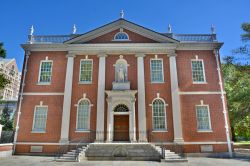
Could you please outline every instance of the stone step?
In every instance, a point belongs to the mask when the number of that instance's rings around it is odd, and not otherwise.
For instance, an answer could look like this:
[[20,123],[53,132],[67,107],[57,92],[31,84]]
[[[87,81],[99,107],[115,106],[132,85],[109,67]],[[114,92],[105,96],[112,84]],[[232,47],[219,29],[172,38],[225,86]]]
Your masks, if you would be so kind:
[[59,158],[54,161],[61,162],[76,162],[76,160],[74,159],[69,159]]
[[161,162],[187,162],[189,161],[185,158],[182,158],[178,159],[162,159],[165,160]]
[[75,157],[75,154],[70,154],[66,153],[65,155],[64,153],[62,157]]

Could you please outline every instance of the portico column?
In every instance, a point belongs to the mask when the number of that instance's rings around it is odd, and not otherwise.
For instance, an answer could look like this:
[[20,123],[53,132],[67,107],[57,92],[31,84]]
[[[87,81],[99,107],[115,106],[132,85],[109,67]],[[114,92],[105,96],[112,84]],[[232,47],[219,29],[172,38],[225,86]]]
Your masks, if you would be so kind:
[[137,74],[138,80],[137,78],[138,94],[138,123],[139,137],[139,141],[143,142],[147,142],[147,138],[146,123],[146,116],[145,99],[145,87],[144,70],[144,59],[143,59],[145,55],[143,54],[136,54],[137,60]]
[[72,91],[73,72],[74,63],[74,59],[75,55],[70,53],[67,56],[67,65],[65,83],[64,95],[63,108],[62,118],[61,129],[61,133],[60,142],[63,143],[67,143],[69,142],[68,138],[69,134],[70,116],[71,101]]
[[171,89],[172,101],[173,116],[174,132],[174,142],[178,143],[183,142],[182,126],[181,115],[180,104],[180,100],[178,92],[179,90],[178,83],[178,79],[176,63],[176,53],[173,52],[169,54],[170,68]]
[[135,112],[135,101],[136,101],[135,99],[131,99],[131,104],[130,119],[130,138],[131,142],[136,142],[136,121],[135,117],[136,119]]
[[107,119],[107,142],[112,142],[113,140],[113,119],[114,117],[112,109],[112,99],[110,98],[107,99],[108,104]]
[[105,77],[106,61],[105,63],[106,57],[108,55],[104,54],[100,54],[98,55],[99,59],[99,64],[98,81],[98,88],[97,105],[97,116],[96,133],[96,141],[101,142],[105,141],[104,140],[104,117],[105,99]]

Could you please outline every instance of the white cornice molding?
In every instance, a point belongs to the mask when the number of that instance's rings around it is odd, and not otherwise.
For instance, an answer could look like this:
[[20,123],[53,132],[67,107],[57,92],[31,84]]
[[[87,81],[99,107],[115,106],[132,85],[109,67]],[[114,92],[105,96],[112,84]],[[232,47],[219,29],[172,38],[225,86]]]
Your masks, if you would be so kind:
[[124,53],[127,54],[134,53],[132,54],[141,53],[156,53],[160,54],[161,53],[163,54],[169,52],[169,50],[175,50],[177,46],[177,44],[171,43],[117,43],[113,44],[108,43],[110,44],[23,44],[22,46],[25,50],[34,51],[67,51],[71,53],[78,54],[98,54],[102,53],[109,54],[120,54]]
[[224,43],[109,43],[105,44],[23,44],[21,45],[24,50],[31,51],[67,51],[75,53],[94,54],[104,53],[109,54],[107,53],[113,54],[128,53],[126,54],[133,53],[168,53],[169,51],[178,50],[212,50],[220,48],[223,44]]
[[177,45],[177,49],[175,50],[209,50],[220,49],[222,47],[223,43],[217,42],[216,43],[208,42],[200,43],[202,42],[182,42]]

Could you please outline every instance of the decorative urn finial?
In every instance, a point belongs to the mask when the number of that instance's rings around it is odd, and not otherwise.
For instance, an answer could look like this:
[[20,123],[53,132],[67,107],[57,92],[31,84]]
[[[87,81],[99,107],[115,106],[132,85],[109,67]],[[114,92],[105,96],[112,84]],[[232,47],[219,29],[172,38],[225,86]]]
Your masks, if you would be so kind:
[[76,34],[77,29],[75,24],[74,23],[72,30],[72,34]]
[[172,33],[172,27],[169,23],[168,26],[168,33]]
[[124,11],[122,9],[120,13],[120,18],[122,18],[123,20],[124,16]]
[[33,36],[34,30],[33,24],[30,29],[30,31],[29,35]]
[[215,34],[215,27],[212,23],[211,28],[211,33],[214,34]]

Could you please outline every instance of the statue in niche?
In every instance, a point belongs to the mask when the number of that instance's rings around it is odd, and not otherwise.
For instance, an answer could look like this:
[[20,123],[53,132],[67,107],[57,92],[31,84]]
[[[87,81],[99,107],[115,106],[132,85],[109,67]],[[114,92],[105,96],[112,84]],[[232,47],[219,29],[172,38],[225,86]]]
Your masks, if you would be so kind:
[[125,74],[124,69],[122,64],[120,64],[118,68],[118,82],[125,82]]

